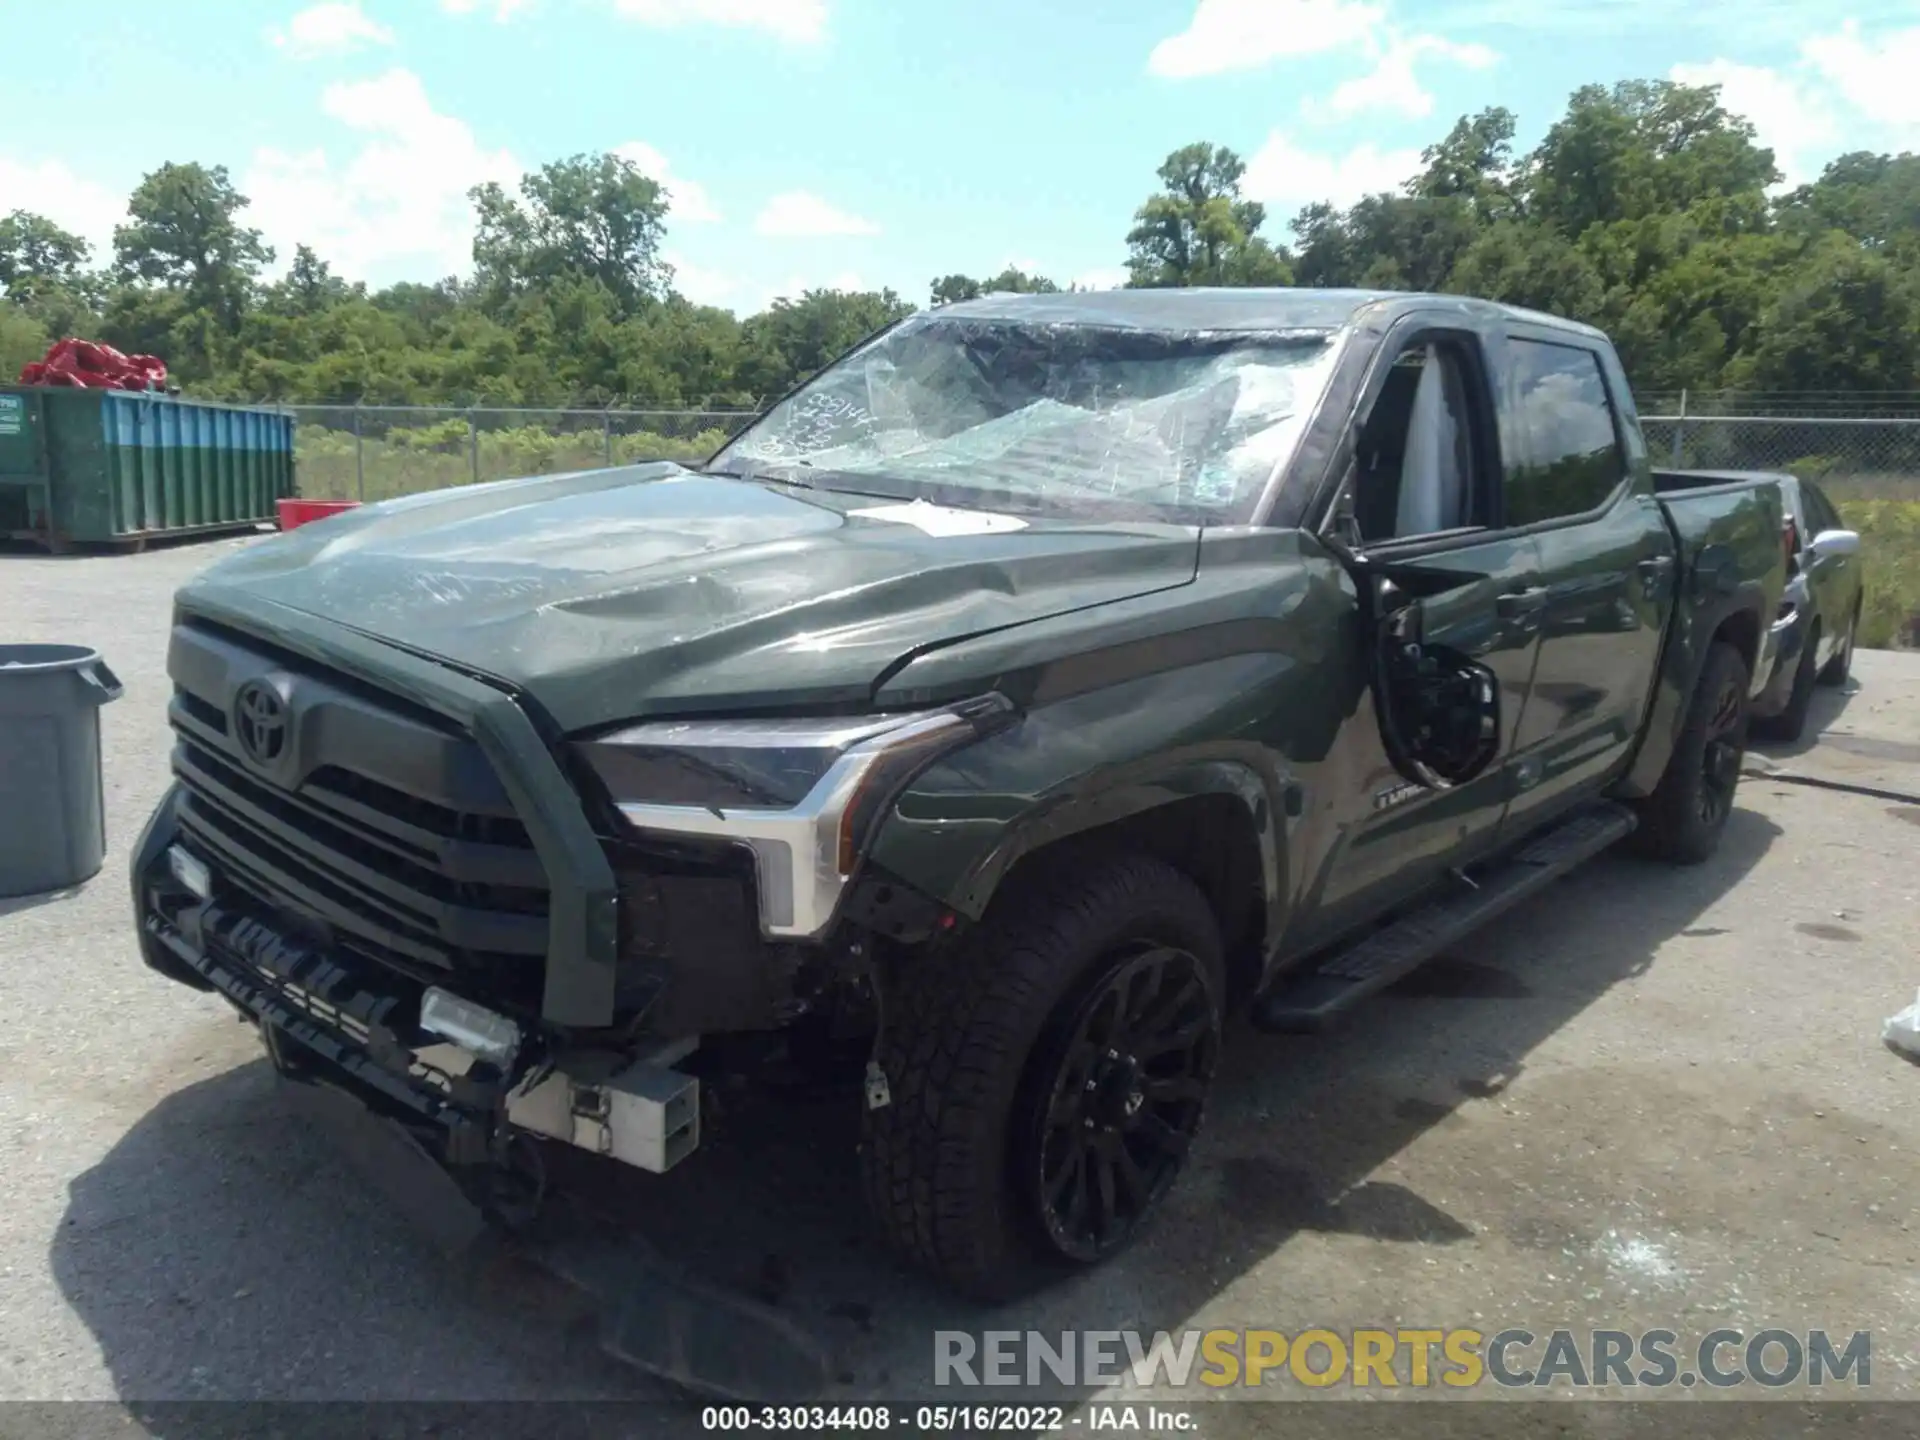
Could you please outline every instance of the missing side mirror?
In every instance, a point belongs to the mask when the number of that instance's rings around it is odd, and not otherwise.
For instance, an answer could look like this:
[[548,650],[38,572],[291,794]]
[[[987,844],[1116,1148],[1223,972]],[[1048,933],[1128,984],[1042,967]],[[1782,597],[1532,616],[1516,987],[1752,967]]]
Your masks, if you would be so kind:
[[1453,788],[1482,774],[1497,756],[1501,731],[1500,685],[1492,670],[1460,651],[1424,640],[1422,606],[1399,582],[1406,577],[1374,576],[1370,584],[1376,621],[1371,630],[1374,651],[1373,686],[1383,745],[1391,764],[1408,780],[1433,790]]

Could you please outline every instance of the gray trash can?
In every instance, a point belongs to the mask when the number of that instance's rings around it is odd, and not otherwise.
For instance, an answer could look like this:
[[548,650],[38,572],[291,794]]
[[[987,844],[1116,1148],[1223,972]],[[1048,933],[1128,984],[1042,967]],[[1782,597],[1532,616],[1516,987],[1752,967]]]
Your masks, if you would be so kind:
[[122,687],[96,651],[84,647],[60,645],[0,645],[0,896],[20,896],[70,887],[89,879],[101,869],[106,851],[98,707],[121,696]]

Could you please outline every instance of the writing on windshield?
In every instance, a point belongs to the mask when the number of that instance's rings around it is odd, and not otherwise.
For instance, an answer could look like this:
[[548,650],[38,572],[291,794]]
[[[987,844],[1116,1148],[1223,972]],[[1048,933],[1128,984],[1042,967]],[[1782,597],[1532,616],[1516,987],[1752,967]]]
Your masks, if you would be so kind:
[[1327,337],[1229,332],[1161,332],[1085,325],[946,319],[935,313],[910,320],[839,362],[772,410],[717,457],[717,467],[821,484],[885,481],[890,493],[929,493],[962,504],[969,490],[1011,495],[1058,513],[1106,504],[1243,518],[1276,468],[1289,459],[1333,360]]

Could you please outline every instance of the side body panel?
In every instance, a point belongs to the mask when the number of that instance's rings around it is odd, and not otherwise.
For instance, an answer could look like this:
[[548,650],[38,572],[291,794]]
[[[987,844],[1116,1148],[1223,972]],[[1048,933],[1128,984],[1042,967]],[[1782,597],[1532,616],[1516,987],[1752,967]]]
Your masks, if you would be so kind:
[[1625,798],[1645,796],[1657,785],[1673,749],[1709,646],[1724,625],[1742,638],[1752,664],[1786,585],[1786,570],[1781,542],[1783,503],[1778,482],[1755,478],[1733,481],[1662,496],[1659,502],[1673,529],[1679,551],[1680,589],[1661,657],[1652,709],[1631,766],[1616,789]]
[[[1672,615],[1679,568],[1674,539],[1654,494],[1649,458],[1629,389],[1610,345],[1520,323],[1509,328],[1511,338],[1586,349],[1596,363],[1623,469],[1617,487],[1593,512],[1528,526],[1539,548],[1544,600],[1539,658],[1517,751],[1515,783],[1506,829],[1522,833],[1613,779],[1631,757],[1647,719],[1663,644]],[[1541,417],[1525,396],[1510,392],[1512,443],[1527,464],[1539,464],[1549,448]]]

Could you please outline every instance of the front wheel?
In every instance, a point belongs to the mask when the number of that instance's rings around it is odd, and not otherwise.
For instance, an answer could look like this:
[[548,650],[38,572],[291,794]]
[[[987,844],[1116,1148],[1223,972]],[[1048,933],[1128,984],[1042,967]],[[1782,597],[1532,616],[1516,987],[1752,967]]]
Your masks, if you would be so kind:
[[1157,859],[1127,857],[1032,877],[1004,897],[957,953],[913,957],[887,996],[875,1059],[887,1081],[887,1104],[866,1110],[861,1164],[873,1213],[895,1248],[963,1293],[985,1300],[1004,1300],[1061,1271],[1097,1263],[1118,1252],[1146,1227],[1175,1181],[1202,1120],[1219,1052],[1224,970],[1219,933],[1210,905],[1194,881]]
[[1639,823],[1631,843],[1645,856],[1676,864],[1700,864],[1714,853],[1730,816],[1746,745],[1750,672],[1746,661],[1732,645],[1719,641],[1710,645],[1682,731],[1656,790],[1637,804]]

